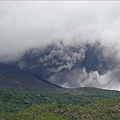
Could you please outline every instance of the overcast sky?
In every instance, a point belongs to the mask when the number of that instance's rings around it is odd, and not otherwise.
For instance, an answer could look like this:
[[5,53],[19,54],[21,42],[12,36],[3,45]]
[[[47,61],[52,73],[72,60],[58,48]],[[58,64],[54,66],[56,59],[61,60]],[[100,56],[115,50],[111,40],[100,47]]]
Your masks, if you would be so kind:
[[43,46],[44,44],[49,43],[54,40],[54,41],[62,39],[67,43],[68,43],[72,40],[80,41],[84,41],[88,40],[92,41],[100,39],[104,44],[119,44],[120,38],[120,2],[116,1],[101,1],[103,2],[97,1],[98,2],[93,1],[87,2],[89,1],[82,2],[84,1],[58,1],[60,2],[54,1],[30,1],[25,2],[11,1],[12,2],[5,1],[7,2],[0,1],[0,56],[6,55],[9,54],[14,54],[22,52],[27,49],[31,47]]

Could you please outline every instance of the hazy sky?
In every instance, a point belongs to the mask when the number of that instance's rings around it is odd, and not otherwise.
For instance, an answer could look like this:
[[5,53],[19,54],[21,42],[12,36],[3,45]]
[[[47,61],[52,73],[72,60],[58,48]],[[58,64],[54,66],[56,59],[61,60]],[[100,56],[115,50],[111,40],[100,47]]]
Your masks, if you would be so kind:
[[116,1],[101,1],[103,2],[97,1],[84,1],[86,2],[80,1],[30,1],[25,2],[17,1],[9,1],[11,2],[5,1],[6,2],[0,1],[0,56],[6,55],[9,54],[15,54],[23,51],[28,48],[32,47],[41,46],[54,40],[54,41],[62,39],[67,43],[68,43],[72,40],[81,41],[91,40],[93,41],[97,39],[100,39],[103,43],[107,44],[112,42],[112,44],[119,44],[120,32],[120,2]]

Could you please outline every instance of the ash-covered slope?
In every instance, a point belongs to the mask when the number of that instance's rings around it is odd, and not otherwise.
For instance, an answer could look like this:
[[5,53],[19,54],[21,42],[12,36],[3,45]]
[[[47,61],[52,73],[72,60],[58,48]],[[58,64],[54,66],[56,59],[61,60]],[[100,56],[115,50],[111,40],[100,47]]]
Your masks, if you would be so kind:
[[17,67],[22,70],[25,71],[39,79],[47,80],[55,84],[66,87],[82,87],[86,86],[113,89],[120,89],[120,83],[119,79],[120,77],[119,72],[120,70],[118,57],[117,52],[115,49],[101,45],[101,43],[99,42],[91,43],[82,43],[75,45],[66,45],[62,42],[58,42],[52,44],[45,47],[31,49],[25,52],[25,53],[21,59],[17,62],[16,63]]
[[27,91],[35,91],[37,92],[45,90],[45,91],[47,90],[51,91],[49,90],[59,89],[60,87],[51,83],[50,82],[41,80],[34,77],[28,73],[25,72],[18,69],[13,65],[15,64],[10,65],[2,64],[0,64],[0,87],[7,88],[22,90]]

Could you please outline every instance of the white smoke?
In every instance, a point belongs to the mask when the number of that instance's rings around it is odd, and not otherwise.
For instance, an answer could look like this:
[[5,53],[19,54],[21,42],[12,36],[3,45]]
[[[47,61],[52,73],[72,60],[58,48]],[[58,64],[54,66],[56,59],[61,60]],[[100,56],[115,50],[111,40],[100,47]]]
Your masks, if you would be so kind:
[[96,71],[89,73],[87,73],[85,69],[77,70],[76,70],[71,74],[73,75],[68,76],[64,76],[66,80],[67,79],[69,78],[70,80],[65,82],[64,84],[58,84],[64,87],[70,88],[73,87],[71,88],[84,87],[94,87],[107,89],[116,90],[120,90],[120,83],[119,78],[120,76],[117,75],[116,77],[116,72],[118,72],[119,71],[120,73],[120,67],[118,70],[108,71],[106,74],[102,75],[101,75]]

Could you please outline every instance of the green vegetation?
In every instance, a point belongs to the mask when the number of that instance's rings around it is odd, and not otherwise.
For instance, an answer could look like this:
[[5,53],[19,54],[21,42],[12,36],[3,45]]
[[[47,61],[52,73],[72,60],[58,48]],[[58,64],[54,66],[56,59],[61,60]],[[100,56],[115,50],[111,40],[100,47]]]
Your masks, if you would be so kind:
[[94,102],[105,98],[109,98],[118,97],[120,96],[120,92],[116,91],[112,91],[104,90],[94,88],[90,88],[72,89],[63,89],[58,91],[50,92],[46,92],[42,91],[41,93],[31,92],[20,91],[16,90],[6,89],[0,88],[0,111],[9,112],[14,112],[22,110],[29,107],[30,106],[41,104],[58,104],[75,105],[84,106],[88,104],[90,104]]
[[0,120],[120,120],[120,92],[118,91],[112,91],[95,88],[85,87],[87,88],[71,89],[64,89],[56,90],[51,92],[43,91],[36,93],[38,92],[28,92],[17,90],[0,88]]
[[0,119],[5,120],[34,120],[32,119],[37,120],[120,120],[120,98],[116,98],[114,99],[105,99],[93,104],[82,107],[78,106],[63,105],[59,104],[43,105],[34,106],[30,107],[29,108],[19,112],[15,113],[0,113]]

